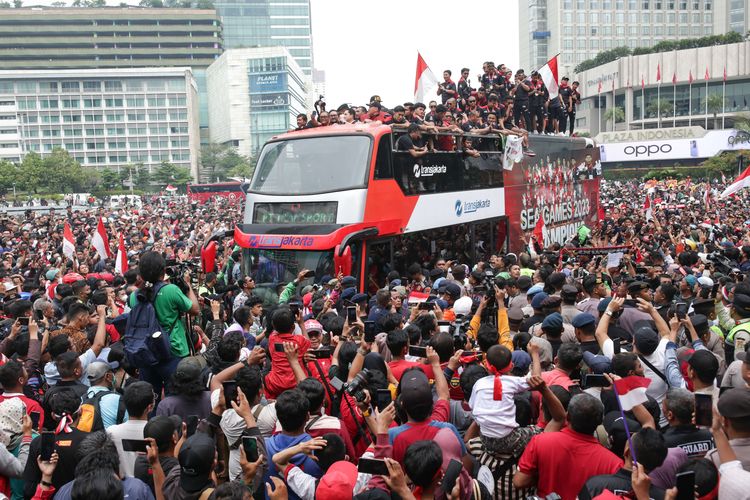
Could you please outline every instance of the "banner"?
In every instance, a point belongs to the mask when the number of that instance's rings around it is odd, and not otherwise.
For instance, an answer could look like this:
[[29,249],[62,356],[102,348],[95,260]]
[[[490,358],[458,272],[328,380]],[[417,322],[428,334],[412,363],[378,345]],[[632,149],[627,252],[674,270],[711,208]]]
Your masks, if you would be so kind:
[[750,134],[742,131],[729,129],[730,130],[713,130],[706,132],[704,136],[684,139],[668,139],[642,140],[606,143],[600,145],[600,156],[603,163],[645,162],[660,160],[675,160],[695,158],[709,158],[726,151],[750,149]]
[[260,74],[250,74],[249,76],[251,93],[270,92],[284,92],[287,88],[287,74],[284,72],[276,72],[278,73]]
[[278,106],[289,105],[289,93],[274,93],[272,94],[258,94],[250,96],[250,102],[251,108]]
[[544,221],[544,244],[564,243],[577,234],[582,225],[594,227],[598,219],[599,190],[601,167],[597,148],[587,147],[585,140],[570,140],[560,141],[531,137],[530,148],[536,152],[536,157],[526,157],[511,170],[504,170],[504,180],[511,252],[521,249],[521,237],[533,231],[541,215]]
[[585,247],[567,248],[561,249],[561,254],[576,255],[585,255],[594,256],[607,255],[618,252],[623,253],[629,252],[633,248],[629,245],[622,245],[620,246],[596,247]]

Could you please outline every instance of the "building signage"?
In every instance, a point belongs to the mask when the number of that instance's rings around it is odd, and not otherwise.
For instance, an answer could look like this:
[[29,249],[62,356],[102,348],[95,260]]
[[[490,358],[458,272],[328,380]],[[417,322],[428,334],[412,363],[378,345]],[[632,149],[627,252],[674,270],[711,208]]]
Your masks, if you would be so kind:
[[627,131],[603,132],[596,136],[596,142],[601,143],[630,142],[653,141],[676,139],[692,139],[706,136],[706,130],[698,126],[691,127],[682,127],[659,129],[629,130]]
[[272,94],[259,94],[250,96],[250,102],[251,108],[278,106],[289,105],[289,97],[288,93],[274,93]]
[[278,72],[276,73],[254,74],[249,74],[250,84],[250,93],[273,92],[282,92],[287,89],[287,74],[284,72]]
[[605,143],[600,145],[600,155],[602,163],[615,163],[656,160],[673,160],[678,161],[684,159],[712,157],[724,151],[747,149],[750,145],[750,135],[741,131],[731,130],[714,130],[706,132],[701,136],[693,138],[684,138],[653,140],[643,140],[628,142]]

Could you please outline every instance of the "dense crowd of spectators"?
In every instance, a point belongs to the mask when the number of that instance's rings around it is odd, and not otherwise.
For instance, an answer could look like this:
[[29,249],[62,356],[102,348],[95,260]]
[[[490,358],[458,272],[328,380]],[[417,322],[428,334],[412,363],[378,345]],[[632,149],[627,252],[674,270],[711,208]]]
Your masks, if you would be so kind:
[[[292,282],[279,284],[279,304],[268,304],[231,241],[223,240],[215,258],[218,271],[205,274],[190,265],[211,233],[230,228],[241,215],[241,206],[218,201],[203,205],[144,203],[142,208],[55,211],[0,219],[0,276],[4,318],[0,324],[0,492],[8,498],[143,499],[523,498],[556,494],[563,498],[675,498],[676,494],[723,500],[748,498],[750,479],[750,280],[750,240],[747,195],[717,201],[718,182],[603,183],[604,220],[574,240],[543,246],[532,237],[525,238],[523,252],[488,255],[475,263],[436,245],[434,254],[391,271],[371,296],[350,276],[313,277],[303,268]],[[135,326],[124,317],[151,304],[170,351],[153,363],[141,364],[127,349]],[[119,275],[113,259],[100,259],[89,242],[99,216],[105,219],[113,252],[122,232],[131,269]],[[647,400],[622,413],[611,382],[636,376],[648,378]],[[73,256],[64,255],[62,232],[67,221],[76,236]],[[641,208],[647,193],[653,203],[648,213]]]

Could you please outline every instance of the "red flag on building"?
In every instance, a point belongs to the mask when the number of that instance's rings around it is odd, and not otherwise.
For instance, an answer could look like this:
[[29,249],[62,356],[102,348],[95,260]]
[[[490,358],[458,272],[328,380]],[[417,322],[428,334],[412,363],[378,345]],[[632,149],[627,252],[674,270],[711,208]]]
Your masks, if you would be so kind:
[[727,75],[726,66],[724,67],[723,76],[723,80],[725,83],[727,79]]
[[643,76],[642,74],[641,86],[642,90],[645,88],[645,81]]
[[705,76],[705,80],[709,80],[710,78],[709,70],[707,66],[706,69]]
[[660,64],[657,64],[657,68],[656,79],[657,82],[661,82],[661,75],[660,68]]
[[601,80],[599,80],[598,84],[598,88],[597,93],[599,94],[601,93],[602,85]]
[[677,72],[673,73],[672,83],[675,85],[676,85],[677,81],[676,73]]
[[691,69],[689,72],[689,84],[692,84],[693,80],[692,71]]

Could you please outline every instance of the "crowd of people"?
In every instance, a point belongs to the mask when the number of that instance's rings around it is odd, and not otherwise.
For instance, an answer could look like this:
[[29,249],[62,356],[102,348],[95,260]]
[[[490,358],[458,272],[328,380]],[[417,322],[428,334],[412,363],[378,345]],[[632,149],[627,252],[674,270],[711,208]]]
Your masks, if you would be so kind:
[[[316,109],[309,118],[305,113],[297,114],[297,126],[294,130],[358,123],[380,123],[405,128],[411,125],[423,132],[461,132],[474,134],[519,135],[526,137],[530,134],[574,135],[576,110],[581,101],[578,81],[571,82],[568,77],[562,77],[557,96],[551,97],[539,72],[533,71],[528,76],[522,68],[514,72],[503,64],[496,66],[493,61],[483,63],[481,72],[472,86],[469,68],[462,68],[457,83],[453,79],[452,70],[445,70],[436,91],[437,99],[426,104],[422,102],[407,102],[386,109],[379,95],[372,96],[366,106],[341,105],[334,109],[327,106],[322,97],[316,103]],[[436,140],[436,150],[452,150],[463,146],[448,139]]]

